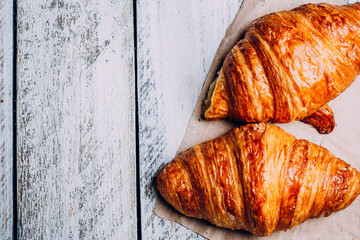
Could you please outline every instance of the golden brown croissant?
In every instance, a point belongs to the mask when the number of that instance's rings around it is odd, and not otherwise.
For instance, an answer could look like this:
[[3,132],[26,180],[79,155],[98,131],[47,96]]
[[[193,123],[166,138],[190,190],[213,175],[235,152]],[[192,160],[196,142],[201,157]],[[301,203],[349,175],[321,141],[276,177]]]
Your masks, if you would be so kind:
[[171,162],[160,171],[157,177],[157,188],[166,201],[179,211],[188,216],[204,219],[218,226],[233,229],[244,229],[254,234],[263,236],[268,235],[275,230],[286,230],[312,217],[328,216],[329,214],[343,209],[353,202],[360,192],[360,174],[348,164],[337,158],[326,149],[304,140],[298,140],[278,127],[262,123],[236,128],[219,138],[204,142],[188,150]]
[[[237,43],[226,57],[217,78],[209,88],[208,95],[203,104],[204,115],[206,119],[211,120],[226,118],[244,122],[269,122],[282,123],[297,120],[301,120],[311,115],[346,89],[354,80],[359,73],[360,67],[360,3],[355,3],[351,5],[335,6],[327,4],[311,4],[303,5],[290,11],[284,11],[266,15],[254,21],[248,28],[244,38]],[[323,112],[311,117],[310,123],[315,124],[318,129],[327,128],[327,132],[334,127],[334,119],[330,108],[331,114],[324,117]],[[326,120],[326,126],[321,126],[321,119]]]

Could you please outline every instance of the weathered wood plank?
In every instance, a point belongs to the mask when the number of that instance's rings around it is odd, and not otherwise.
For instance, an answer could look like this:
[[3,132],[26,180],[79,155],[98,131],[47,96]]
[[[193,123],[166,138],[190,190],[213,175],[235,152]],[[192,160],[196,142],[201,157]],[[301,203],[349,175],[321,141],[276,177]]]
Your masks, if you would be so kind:
[[156,192],[152,181],[158,170],[172,159],[178,147],[185,132],[188,121],[190,117],[216,50],[225,33],[226,28],[233,19],[242,2],[241,0],[234,0],[218,1],[214,0],[202,1],[171,1],[160,0],[156,1],[137,1],[138,60],[139,130],[140,156],[142,235],[144,239],[202,239],[202,237],[176,224],[165,221],[153,215],[152,211],[156,200]]
[[133,2],[117,0],[100,1],[42,0],[36,1],[18,0],[18,120],[17,124],[18,138],[17,154],[19,223],[18,234],[22,239],[135,239],[137,232],[136,214],[135,127],[134,115],[135,95],[133,36]]
[[13,8],[12,1],[1,0],[0,3],[0,239],[11,239],[13,234],[13,174],[12,176],[13,170],[12,164],[13,160],[13,126],[13,106],[12,102],[13,96],[13,77],[12,73],[13,65],[13,21],[12,16]]

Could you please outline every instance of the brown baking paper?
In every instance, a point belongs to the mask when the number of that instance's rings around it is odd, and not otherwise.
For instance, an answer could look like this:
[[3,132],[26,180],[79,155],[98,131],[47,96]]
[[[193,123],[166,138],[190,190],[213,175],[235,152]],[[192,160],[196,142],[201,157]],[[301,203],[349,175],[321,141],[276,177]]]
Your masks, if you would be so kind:
[[[250,22],[261,16],[275,11],[288,10],[306,3],[319,3],[325,1],[287,0],[245,0],[235,18],[226,31],[225,36],[218,49],[191,117],[184,137],[177,154],[195,145],[212,138],[219,137],[234,127],[234,123],[225,120],[207,121],[201,118],[201,106],[209,86],[214,79],[226,55],[243,35]],[[360,103],[360,83],[359,78],[343,93],[329,104],[334,113],[336,124],[335,129],[331,134],[321,135],[312,127],[300,122],[294,122],[286,124],[275,124],[299,139],[305,139],[329,149],[334,155],[348,162],[355,168],[360,170],[360,156],[358,149],[360,150]],[[271,236],[260,239],[360,239],[360,197],[346,209],[327,217],[316,219],[311,219],[285,232],[281,231],[274,232]],[[159,217],[176,222],[188,228],[209,239],[254,239],[258,237],[244,231],[234,231],[217,227],[205,221],[187,217],[179,213],[169,205],[159,198],[153,211]],[[325,3],[342,5],[347,2],[340,0],[329,0]]]

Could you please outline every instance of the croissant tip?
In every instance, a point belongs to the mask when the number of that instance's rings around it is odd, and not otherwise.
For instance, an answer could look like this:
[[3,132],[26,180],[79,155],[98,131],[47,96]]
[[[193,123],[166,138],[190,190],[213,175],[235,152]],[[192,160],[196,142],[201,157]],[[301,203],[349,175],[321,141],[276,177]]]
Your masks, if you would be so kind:
[[180,158],[176,158],[169,163],[163,168],[159,172],[157,176],[157,189],[161,196],[171,205],[177,210],[188,216],[197,217],[196,213],[198,207],[190,203],[194,202],[194,193],[192,189],[191,182],[187,172],[182,165]]
[[217,78],[212,82],[207,91],[206,97],[204,100],[202,105],[204,118],[208,120],[216,120],[229,117],[229,111],[228,98],[229,94],[226,85],[227,85],[222,69]]
[[170,184],[168,184],[169,178],[168,179],[169,172],[169,168],[171,171],[171,169],[174,164],[172,161],[165,166],[157,173],[156,180],[156,187],[160,194],[166,199],[167,198],[163,195],[167,194],[167,191],[163,191],[169,186],[166,186]]
[[311,115],[301,120],[302,122],[306,123],[315,127],[320,134],[328,134],[332,132],[334,130],[335,126],[335,122],[334,115],[330,107],[326,104],[323,106]]

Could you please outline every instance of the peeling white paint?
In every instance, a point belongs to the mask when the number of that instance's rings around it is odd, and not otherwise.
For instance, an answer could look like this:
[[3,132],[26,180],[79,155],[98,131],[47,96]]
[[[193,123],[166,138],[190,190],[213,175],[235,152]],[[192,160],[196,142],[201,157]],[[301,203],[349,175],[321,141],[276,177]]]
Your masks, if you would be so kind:
[[18,2],[19,35],[18,77],[18,163],[19,237],[26,239],[135,239],[137,235],[136,202],[135,120],[135,91],[133,37],[132,1],[55,1],[29,1],[23,0]]
[[13,112],[12,114],[13,107],[12,103],[13,99],[13,78],[12,74],[13,66],[12,60],[13,52],[13,36],[12,32],[13,28],[12,13],[12,1],[0,1],[0,233],[1,239],[11,239],[13,234],[13,175],[12,177],[13,169],[13,134]]

